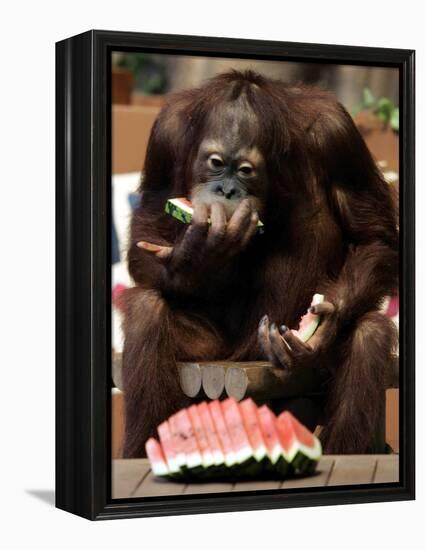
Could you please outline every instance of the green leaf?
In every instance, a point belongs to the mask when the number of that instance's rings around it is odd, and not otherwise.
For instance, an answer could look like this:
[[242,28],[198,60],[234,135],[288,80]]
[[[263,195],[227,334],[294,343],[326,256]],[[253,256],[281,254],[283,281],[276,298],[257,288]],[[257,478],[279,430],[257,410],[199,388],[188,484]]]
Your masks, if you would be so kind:
[[399,108],[397,107],[395,107],[391,115],[390,124],[391,128],[396,131],[399,131]]
[[362,99],[362,104],[363,108],[367,109],[371,108],[374,104],[376,100],[371,91],[369,88],[365,88],[364,90],[363,88]]
[[394,109],[393,103],[387,98],[383,97],[378,100],[377,105],[375,110],[375,114],[385,123],[389,123]]

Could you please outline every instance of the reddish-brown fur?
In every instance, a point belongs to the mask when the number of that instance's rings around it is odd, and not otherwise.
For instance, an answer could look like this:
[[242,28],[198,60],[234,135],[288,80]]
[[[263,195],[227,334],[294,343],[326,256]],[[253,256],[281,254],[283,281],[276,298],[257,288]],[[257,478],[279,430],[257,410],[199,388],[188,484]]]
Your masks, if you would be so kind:
[[[322,292],[337,308],[322,346],[312,359],[329,367],[330,385],[325,409],[326,423],[322,436],[325,452],[364,453],[371,449],[378,403],[383,387],[383,372],[395,341],[393,326],[377,310],[383,298],[397,287],[398,241],[395,217],[388,186],[382,179],[368,150],[347,112],[329,93],[306,87],[293,88],[251,72],[232,72],[217,76],[199,89],[173,95],[158,117],[151,134],[146,158],[142,203],[132,218],[128,268],[137,286],[127,292],[123,376],[126,405],[126,430],[124,456],[133,457],[144,455],[144,443],[159,423],[185,403],[177,380],[176,361],[209,359],[257,360],[265,358],[257,338],[258,323],[265,313],[277,323],[295,327],[315,292]],[[266,230],[264,235],[256,235],[245,250],[230,261],[205,275],[197,288],[175,286],[166,265],[135,245],[142,240],[165,245],[174,245],[188,228],[163,212],[167,197],[189,196],[192,184],[191,165],[208,116],[245,93],[253,111],[259,115],[261,128],[255,142],[265,159],[270,187],[263,220]],[[196,272],[196,257],[191,267]]]

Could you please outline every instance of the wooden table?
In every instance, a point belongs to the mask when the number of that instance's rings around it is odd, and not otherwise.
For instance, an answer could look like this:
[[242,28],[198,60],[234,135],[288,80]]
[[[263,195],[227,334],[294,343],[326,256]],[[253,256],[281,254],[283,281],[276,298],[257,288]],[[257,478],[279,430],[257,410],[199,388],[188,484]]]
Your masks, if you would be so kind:
[[315,475],[307,477],[282,481],[254,481],[189,484],[166,481],[155,478],[150,470],[148,459],[117,459],[112,461],[112,498],[128,498],[209,493],[265,490],[345,485],[399,482],[399,455],[328,455],[321,458]]

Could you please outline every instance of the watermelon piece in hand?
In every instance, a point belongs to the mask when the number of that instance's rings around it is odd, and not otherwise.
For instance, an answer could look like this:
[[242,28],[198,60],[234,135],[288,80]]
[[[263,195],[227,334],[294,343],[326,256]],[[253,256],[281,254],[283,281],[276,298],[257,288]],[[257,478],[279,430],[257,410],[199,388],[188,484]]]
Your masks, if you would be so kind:
[[[321,317],[320,315],[314,314],[309,311],[304,315],[302,317],[298,329],[293,329],[292,331],[298,338],[304,342],[307,342],[313,335],[317,329],[320,323]],[[324,299],[324,295],[320,294],[314,294],[311,304],[311,306],[323,303]]]
[[[168,199],[165,205],[165,212],[169,214],[173,217],[182,222],[186,224],[190,224],[193,217],[193,213],[194,209],[192,203],[189,199],[182,197],[178,198],[174,198]],[[264,224],[259,220],[257,224],[257,232],[261,234],[264,232]]]

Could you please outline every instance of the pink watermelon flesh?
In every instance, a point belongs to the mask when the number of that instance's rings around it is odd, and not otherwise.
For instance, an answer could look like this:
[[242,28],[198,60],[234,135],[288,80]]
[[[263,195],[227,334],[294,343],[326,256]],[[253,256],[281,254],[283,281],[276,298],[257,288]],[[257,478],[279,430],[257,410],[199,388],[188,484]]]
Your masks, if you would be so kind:
[[[298,329],[293,329],[292,331],[298,338],[304,342],[308,341],[318,328],[320,321],[320,316],[307,311],[307,313],[301,317],[300,323]],[[322,302],[324,298],[323,295],[315,294],[312,300],[311,305],[315,305]]]
[[198,409],[196,405],[192,405],[187,409],[192,424],[192,428],[199,448],[202,456],[202,460],[204,467],[208,467],[214,464],[214,458],[209,443],[206,432],[203,427],[200,414]]
[[215,464],[220,465],[224,463],[224,454],[223,449],[219,440],[213,420],[207,403],[202,401],[197,407],[200,415],[201,421],[209,443],[209,446],[213,455]]
[[[146,443],[146,451],[154,474],[158,476],[170,475],[177,479],[187,466],[195,479],[204,479],[205,466],[222,465],[237,467],[233,471],[236,477],[240,475],[255,475],[263,471],[270,472],[270,468],[280,476],[286,477],[290,463],[293,471],[300,474],[313,472],[321,455],[320,441],[288,411],[283,412],[277,419],[271,410],[265,405],[259,408],[250,398],[238,403],[232,397],[222,402],[214,401],[208,404],[206,402],[183,409],[158,426],[159,442],[151,437]],[[209,456],[209,464],[205,463],[204,456]],[[268,459],[264,465],[262,459],[267,455]],[[249,461],[254,456],[258,463]],[[199,473],[198,466],[202,466],[203,470]],[[216,469],[210,470],[214,476]]]
[[313,434],[293,416],[290,411],[284,411],[278,416],[276,424],[278,428],[281,443],[285,450],[289,450],[293,443],[297,441],[306,446],[307,447],[314,447],[315,441]]
[[174,449],[176,454],[176,458],[179,468],[186,466],[186,460],[185,449],[182,438],[180,436],[179,432],[179,428],[177,420],[176,415],[171,415],[168,420],[172,438],[171,438]]
[[319,460],[321,453],[321,447],[320,443],[316,437],[288,411],[284,411],[277,419],[276,424],[278,431],[281,444],[285,454],[291,462],[299,451],[312,460]]
[[274,464],[277,462],[282,454],[282,449],[276,427],[276,417],[266,405],[264,405],[257,410],[260,427],[263,436],[270,460]]
[[192,424],[188,413],[186,409],[182,409],[177,413],[175,415],[176,425],[181,446],[185,455],[186,466],[189,468],[193,468],[202,464],[202,459],[195,435],[192,428]]
[[147,440],[145,445],[146,453],[151,465],[152,471],[156,476],[163,476],[169,474],[169,470],[161,445],[153,437]]
[[233,449],[236,455],[236,460],[238,463],[242,463],[248,459],[253,455],[253,450],[250,444],[244,425],[242,416],[235,398],[229,398],[221,402],[222,411],[230,438],[231,440]]
[[257,406],[251,398],[248,398],[239,403],[239,407],[250,444],[253,449],[254,455],[257,461],[261,461],[267,453],[264,439],[261,430],[257,413]]
[[175,200],[177,200],[188,207],[192,209],[193,212],[193,206],[192,202],[188,199],[183,197],[180,197]]
[[165,457],[167,461],[168,468],[171,473],[175,473],[179,471],[179,467],[171,430],[168,422],[164,421],[163,423],[159,425],[157,430],[159,435],[161,444]]
[[232,443],[224,418],[221,408],[219,400],[215,400],[210,402],[208,406],[215,426],[216,432],[220,441],[224,454],[225,462],[227,466],[233,465],[236,461],[235,453],[233,448]]

